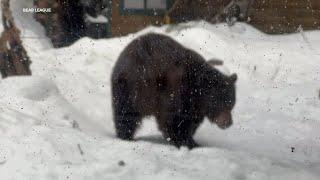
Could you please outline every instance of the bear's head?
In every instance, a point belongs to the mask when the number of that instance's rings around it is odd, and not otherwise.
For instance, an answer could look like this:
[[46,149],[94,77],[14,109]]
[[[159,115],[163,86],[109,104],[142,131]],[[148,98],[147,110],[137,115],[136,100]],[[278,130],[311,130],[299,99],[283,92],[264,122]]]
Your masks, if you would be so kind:
[[215,72],[211,74],[210,80],[208,80],[207,84],[208,90],[205,97],[206,105],[207,103],[206,113],[210,121],[218,125],[218,128],[225,129],[231,126],[233,122],[231,112],[235,104],[236,100],[236,89],[235,84],[237,80],[237,75],[233,74],[230,76],[226,76],[220,73]]

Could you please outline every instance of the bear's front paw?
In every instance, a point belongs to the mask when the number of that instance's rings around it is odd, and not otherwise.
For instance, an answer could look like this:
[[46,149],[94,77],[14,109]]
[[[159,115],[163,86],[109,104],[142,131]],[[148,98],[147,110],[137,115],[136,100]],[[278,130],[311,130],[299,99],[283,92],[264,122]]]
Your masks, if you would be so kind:
[[188,149],[192,149],[200,146],[192,139],[186,139],[188,140],[177,141],[179,142],[174,142],[174,145],[179,148],[183,146],[187,147]]
[[189,149],[193,149],[194,148],[199,147],[199,143],[198,145],[193,139],[189,139],[186,143],[186,145]]

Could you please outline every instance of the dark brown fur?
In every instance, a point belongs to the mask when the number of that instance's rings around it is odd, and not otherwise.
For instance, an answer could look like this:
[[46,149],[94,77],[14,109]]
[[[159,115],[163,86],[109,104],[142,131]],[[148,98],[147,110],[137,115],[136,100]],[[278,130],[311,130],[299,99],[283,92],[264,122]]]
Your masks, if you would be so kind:
[[193,51],[184,47],[172,39],[166,36],[158,34],[151,33],[142,36],[131,42],[122,52],[113,70],[112,79],[112,88],[114,119],[117,137],[127,140],[132,140],[134,136],[135,132],[143,117],[153,115],[157,120],[158,126],[165,138],[170,140],[176,147],[185,146],[192,148],[197,146],[192,137],[203,120],[206,116],[220,127],[225,128],[229,127],[232,123],[231,111],[235,103],[235,83],[237,76],[227,77],[208,64],[200,55]]

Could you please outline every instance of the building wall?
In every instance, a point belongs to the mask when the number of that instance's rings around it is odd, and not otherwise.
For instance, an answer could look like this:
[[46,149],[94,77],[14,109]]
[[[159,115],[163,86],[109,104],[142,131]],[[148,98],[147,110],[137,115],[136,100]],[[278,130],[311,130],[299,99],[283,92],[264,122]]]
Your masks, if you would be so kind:
[[[316,29],[320,29],[320,0],[248,0],[250,3],[247,14],[249,18],[247,22],[264,32],[276,34],[296,32],[299,26],[301,25],[303,29],[307,30]],[[222,8],[232,0],[178,0],[180,1],[179,5],[174,6],[169,12],[169,16],[176,22],[182,22],[186,20],[194,20],[203,19],[213,23],[216,23],[213,18],[221,7],[222,5]]]
[[250,23],[259,29],[267,33],[271,33],[275,34],[282,33],[287,33],[296,32],[300,25],[302,26],[304,30],[320,29],[320,0],[254,0],[251,7],[249,11]]
[[126,35],[130,33],[136,32],[144,28],[149,25],[159,25],[163,24],[164,15],[156,15],[158,16],[151,14],[150,15],[144,14],[127,14],[125,15],[121,14],[120,5],[120,0],[113,0],[112,3],[112,13],[111,26],[111,30],[112,36],[119,36]]
[[232,1],[230,0],[176,0],[176,4],[175,2],[173,6],[168,12],[168,14],[172,22],[176,23],[202,19],[207,21],[212,22],[213,17],[227,5]]

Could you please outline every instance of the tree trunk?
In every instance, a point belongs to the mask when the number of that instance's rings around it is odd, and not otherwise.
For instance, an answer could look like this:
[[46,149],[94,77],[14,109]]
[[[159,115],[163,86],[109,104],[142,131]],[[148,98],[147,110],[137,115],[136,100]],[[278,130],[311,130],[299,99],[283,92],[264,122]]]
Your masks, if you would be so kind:
[[0,71],[3,78],[10,76],[23,75],[31,75],[30,66],[31,61],[28,56],[26,51],[23,46],[20,37],[20,30],[15,26],[11,11],[10,6],[9,0],[2,0],[1,4],[2,12],[2,19],[4,30],[1,34],[0,41]]

